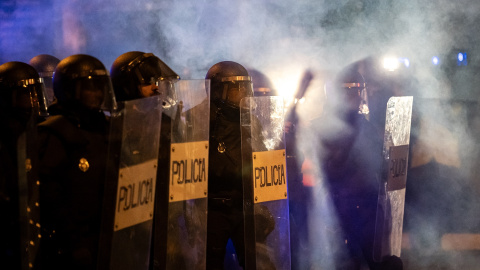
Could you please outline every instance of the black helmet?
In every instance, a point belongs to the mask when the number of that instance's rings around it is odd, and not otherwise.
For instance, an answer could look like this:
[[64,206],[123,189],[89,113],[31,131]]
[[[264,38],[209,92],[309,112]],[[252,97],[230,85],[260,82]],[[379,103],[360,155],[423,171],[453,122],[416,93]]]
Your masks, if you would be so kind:
[[171,82],[177,81],[180,77],[175,72],[156,56],[151,53],[146,53],[138,51],[131,51],[121,55],[113,62],[111,69],[111,74],[112,82],[117,100],[122,101],[135,99],[147,96],[142,94],[139,87],[143,85],[157,84],[161,81],[167,81]]
[[56,67],[60,61],[59,59],[51,55],[45,54],[40,54],[30,59],[29,64],[35,68],[38,72],[39,76],[43,78],[46,90],[48,106],[52,103],[54,99],[53,86],[53,78],[54,72]]
[[206,75],[206,79],[209,79],[211,84],[211,100],[214,102],[220,102],[228,104],[235,107],[239,107],[240,100],[244,97],[249,97],[253,96],[252,81],[246,69],[241,65],[235,62],[229,61],[223,61],[212,66],[208,71]]
[[273,84],[267,76],[261,72],[255,69],[249,69],[248,72],[252,79],[253,84],[254,96],[276,96],[277,94],[276,90],[273,88]]
[[16,114],[19,113],[29,118],[32,113],[37,113],[41,116],[47,116],[47,108],[44,90],[43,80],[35,69],[27,63],[13,61],[5,63],[0,66],[0,102],[1,110],[12,111]]
[[95,110],[100,110],[102,109],[110,111],[116,108],[116,104],[109,74],[102,62],[96,58],[88,55],[79,54],[70,56],[60,61],[55,70],[53,81],[54,92],[59,105],[69,106],[74,105],[78,105]]
[[29,64],[34,67],[37,71],[40,77],[53,77],[55,70],[56,67],[60,61],[59,59],[51,55],[45,54],[40,54],[30,59]]

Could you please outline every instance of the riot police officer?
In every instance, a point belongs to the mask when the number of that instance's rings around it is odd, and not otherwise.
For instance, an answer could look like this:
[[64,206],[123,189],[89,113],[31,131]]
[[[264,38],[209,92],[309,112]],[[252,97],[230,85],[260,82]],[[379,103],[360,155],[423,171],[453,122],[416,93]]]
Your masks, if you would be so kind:
[[[341,231],[337,246],[341,247],[333,261],[338,269],[360,269],[366,266],[372,269],[402,269],[402,261],[397,257],[384,258],[382,262],[374,261],[373,254],[379,181],[382,173],[382,155],[383,139],[377,131],[375,126],[367,120],[366,116],[369,112],[367,90],[364,78],[358,71],[358,66],[351,65],[339,75],[334,91],[327,93],[328,105],[324,115],[314,125],[318,130],[322,149],[320,157],[321,165],[330,197],[332,201]],[[332,123],[338,120],[342,121],[342,125]]]
[[209,158],[209,178],[207,240],[207,269],[223,269],[224,258],[227,244],[230,238],[233,242],[240,265],[244,266],[244,231],[243,208],[242,163],[241,155],[240,102],[242,98],[253,96],[252,83],[247,70],[240,64],[230,61],[224,61],[213,65],[208,71],[205,78],[211,81],[211,88]]
[[30,59],[29,64],[34,67],[42,78],[43,78],[46,90],[47,100],[47,105],[50,105],[55,99],[53,91],[53,77],[55,69],[58,64],[60,60],[54,56],[47,54],[40,54]]
[[[174,248],[167,248],[167,220],[166,216],[169,210],[168,199],[169,158],[170,154],[171,133],[171,119],[169,115],[162,113],[161,120],[151,123],[151,118],[156,119],[155,113],[159,113],[162,104],[156,105],[155,100],[149,101],[136,101],[134,107],[128,110],[129,120],[121,121],[121,125],[134,125],[139,128],[129,131],[128,137],[138,138],[131,140],[139,143],[128,146],[139,153],[146,153],[154,145],[158,145],[159,141],[153,142],[156,132],[160,131],[160,147],[158,154],[158,167],[155,188],[155,214],[153,218],[153,230],[147,226],[133,227],[129,229],[137,235],[133,237],[129,237],[132,241],[147,242],[151,250],[146,251],[140,250],[135,246],[123,248],[123,253],[134,252],[144,253],[138,258],[142,258],[143,254],[149,254],[151,267],[158,267],[162,270],[165,266],[165,254]],[[111,77],[117,101],[130,101],[162,94],[163,101],[158,98],[167,111],[175,101],[173,96],[174,94],[173,83],[181,78],[158,57],[153,54],[139,51],[130,51],[119,56],[111,66]],[[131,153],[124,153],[123,158],[130,157],[129,164],[123,164],[128,166],[143,162],[146,157],[142,155],[131,155]],[[112,134],[112,140],[122,141],[122,134]],[[117,125],[118,121],[112,117],[112,127]],[[121,150],[124,151],[127,146],[123,145]],[[130,230],[125,230],[125,234],[129,234]],[[123,259],[113,258],[119,262]],[[120,108],[125,103],[119,103]],[[137,251],[131,251],[136,247]]]
[[[160,94],[160,91],[164,91],[165,97],[163,102],[166,109],[170,104],[166,105],[171,100],[168,95],[173,95],[171,84],[181,78],[177,74],[159,58],[152,53],[146,53],[138,51],[130,51],[119,56],[112,65],[110,74],[115,95],[116,101],[126,101],[149,97]],[[170,118],[164,114],[162,116],[162,133],[163,147],[159,150],[164,159],[169,153],[169,151],[164,152],[163,150],[168,148],[168,144],[170,128]],[[159,82],[165,82],[163,85]]]
[[0,226],[0,259],[2,266],[11,269],[27,268],[30,263],[33,267],[33,258],[35,257],[38,245],[38,238],[39,232],[36,224],[40,224],[38,203],[37,169],[35,130],[39,116],[45,116],[47,110],[44,95],[44,87],[42,79],[33,67],[25,63],[13,61],[0,65],[0,120],[3,126],[0,136],[0,211],[3,217]]
[[42,209],[42,230],[44,231],[40,248],[39,265],[41,269],[95,269],[96,267],[101,217],[101,207],[104,191],[107,143],[108,120],[103,110],[111,110],[116,105],[108,72],[99,59],[88,55],[79,54],[70,56],[60,61],[55,70],[53,85],[57,103],[49,107],[50,117],[38,126],[40,145],[40,179],[41,185],[40,194]]

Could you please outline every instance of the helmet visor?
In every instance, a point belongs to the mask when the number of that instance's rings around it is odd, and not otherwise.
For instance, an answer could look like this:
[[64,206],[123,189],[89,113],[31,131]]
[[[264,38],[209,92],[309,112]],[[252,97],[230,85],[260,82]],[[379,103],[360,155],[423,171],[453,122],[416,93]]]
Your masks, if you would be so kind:
[[343,86],[346,90],[346,92],[347,98],[355,101],[351,101],[357,104],[358,108],[358,114],[362,114],[367,115],[369,114],[368,99],[367,89],[365,83],[361,83],[353,82],[351,83],[344,83]]
[[125,67],[128,72],[135,74],[139,84],[148,84],[151,82],[152,78],[162,80],[168,80],[177,81],[180,77],[173,70],[152,53],[146,53],[136,58]]
[[245,97],[249,97],[253,96],[253,87],[252,82],[249,76],[234,76],[222,78],[223,85],[224,87],[222,95],[222,99],[234,106],[238,107],[241,99]]
[[77,79],[75,93],[75,100],[78,100],[80,103],[88,108],[102,110],[111,112],[116,109],[116,104],[112,84],[109,76],[106,75],[102,76],[88,76]]
[[163,109],[167,111],[176,105],[177,103],[178,98],[175,87],[175,83],[174,81],[166,80],[157,80],[157,84],[158,88],[160,94],[162,94],[164,98],[162,106],[163,106]]
[[46,103],[47,101],[47,106],[50,106],[53,102],[55,98],[54,96],[53,83],[53,77],[51,76],[44,76],[46,77],[42,77],[44,81],[45,91]]
[[238,107],[240,103],[240,100],[246,97],[250,97],[253,96],[252,84],[253,83],[244,81],[242,82],[224,84],[224,95],[222,98],[227,102],[234,106]]
[[40,116],[48,116],[47,109],[47,100],[46,100],[44,83],[42,78],[35,79],[29,79],[20,81],[17,89],[14,93],[12,102],[12,106],[24,110],[32,110],[32,113],[37,114]]

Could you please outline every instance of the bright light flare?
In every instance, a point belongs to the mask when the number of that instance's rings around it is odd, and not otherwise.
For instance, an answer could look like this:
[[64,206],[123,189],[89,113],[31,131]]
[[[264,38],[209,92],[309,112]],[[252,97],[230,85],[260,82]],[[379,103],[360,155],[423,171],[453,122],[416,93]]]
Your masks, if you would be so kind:
[[435,56],[432,58],[432,63],[433,65],[437,65],[441,62],[440,61],[439,57]]
[[282,70],[277,73],[271,73],[270,77],[279,96],[283,96],[285,103],[285,107],[286,109],[292,106],[297,103],[297,101],[294,96],[299,86],[300,80],[301,75],[303,70],[302,68],[298,68],[293,71],[291,70]]
[[385,57],[383,60],[383,66],[386,70],[390,71],[394,71],[399,68],[399,60],[398,58],[390,57]]
[[[289,108],[290,107],[294,104],[296,104],[296,100],[292,97],[294,96],[287,97],[283,96],[284,97],[285,107],[285,108]],[[281,94],[278,95],[282,96]]]

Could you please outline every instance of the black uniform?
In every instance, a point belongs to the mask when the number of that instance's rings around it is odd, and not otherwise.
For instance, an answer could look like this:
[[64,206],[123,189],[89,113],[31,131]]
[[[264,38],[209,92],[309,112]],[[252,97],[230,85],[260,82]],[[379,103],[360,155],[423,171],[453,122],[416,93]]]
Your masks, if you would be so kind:
[[240,266],[244,266],[245,256],[243,198],[242,169],[240,112],[239,104],[241,98],[253,95],[252,83],[247,71],[244,67],[237,63],[228,61],[224,61],[216,64],[209,69],[206,78],[211,80],[210,127],[209,151],[208,204],[207,239],[207,269],[223,269],[226,249],[229,238],[233,242]]
[[4,266],[10,269],[13,269],[20,266],[21,260],[21,253],[19,213],[20,212],[19,203],[19,187],[18,166],[22,166],[18,163],[17,144],[18,139],[25,130],[25,126],[21,123],[12,119],[6,118],[0,116],[1,121],[8,132],[1,132],[0,137],[0,208],[3,218],[3,222],[0,222],[0,258]]
[[[216,167],[209,170],[209,199],[208,204],[209,210],[208,214],[207,255],[207,266],[212,265],[223,265],[227,242],[231,238],[236,250],[237,256],[241,264],[243,263],[244,253],[243,193],[242,178],[242,174],[240,116],[239,112],[222,110],[214,104],[211,104],[211,108],[212,114],[216,114],[215,121],[210,122],[209,159],[209,163]],[[222,153],[217,149],[222,142],[225,147],[225,152]]]
[[39,141],[40,177],[40,186],[41,222],[44,233],[41,242],[38,266],[42,269],[96,269],[100,229],[102,204],[105,181],[108,121],[101,108],[106,108],[105,104],[114,102],[110,80],[108,72],[99,60],[87,55],[73,55],[62,60],[57,66],[53,83],[57,103],[49,107],[50,118],[38,126]]
[[25,63],[13,61],[0,65],[0,120],[3,129],[0,133],[0,213],[2,213],[2,221],[0,225],[0,263],[7,269],[16,269],[33,267],[33,260],[37,253],[40,233],[37,175],[38,166],[36,156],[36,124],[40,116],[46,116],[46,106],[44,102],[44,85],[36,70],[31,66]]
[[93,111],[85,111],[79,114],[60,109],[47,120],[39,125],[39,135],[41,148],[39,152],[40,162],[41,195],[42,213],[42,224],[45,235],[42,240],[42,266],[46,269],[52,267],[91,268],[95,268],[101,218],[101,208],[104,187],[107,146],[107,121],[103,112]]

